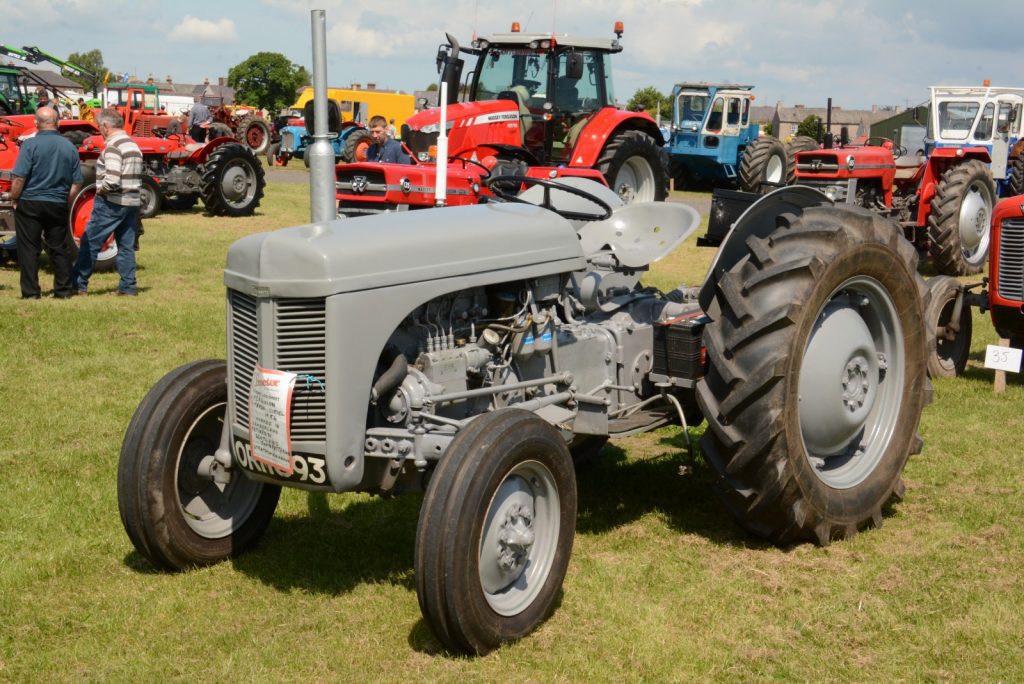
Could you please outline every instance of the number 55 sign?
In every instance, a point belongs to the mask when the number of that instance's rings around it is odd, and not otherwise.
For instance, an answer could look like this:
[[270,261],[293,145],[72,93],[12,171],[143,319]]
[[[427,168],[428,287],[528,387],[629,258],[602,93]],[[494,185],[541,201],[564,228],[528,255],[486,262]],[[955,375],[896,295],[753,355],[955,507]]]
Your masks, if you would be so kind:
[[1017,373],[1020,371],[1022,356],[1022,350],[1009,347],[989,344],[987,347],[985,359],[985,367],[989,368]]

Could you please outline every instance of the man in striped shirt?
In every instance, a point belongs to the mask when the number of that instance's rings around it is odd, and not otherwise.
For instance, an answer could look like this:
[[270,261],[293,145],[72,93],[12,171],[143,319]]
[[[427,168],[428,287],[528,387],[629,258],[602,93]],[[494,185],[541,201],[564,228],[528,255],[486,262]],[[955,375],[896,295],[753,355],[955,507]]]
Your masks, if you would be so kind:
[[116,263],[120,278],[117,295],[135,296],[137,292],[135,251],[136,231],[141,203],[140,189],[143,170],[143,158],[139,147],[123,130],[124,120],[116,110],[105,109],[96,114],[96,123],[105,141],[105,147],[97,162],[96,197],[91,216],[82,237],[78,256],[74,267],[73,284],[78,295],[85,295],[101,247],[111,234],[115,236],[117,247]]

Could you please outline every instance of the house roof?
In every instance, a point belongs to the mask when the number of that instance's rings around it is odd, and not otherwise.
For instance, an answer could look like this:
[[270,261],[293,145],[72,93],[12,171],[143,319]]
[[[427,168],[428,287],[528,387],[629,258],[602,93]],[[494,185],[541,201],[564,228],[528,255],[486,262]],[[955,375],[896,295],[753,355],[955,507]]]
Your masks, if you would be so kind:
[[54,71],[38,69],[26,69],[22,70],[30,73],[39,81],[24,75],[18,78],[22,84],[30,86],[37,85],[38,81],[45,83],[48,87],[64,90],[72,90],[81,91],[84,87],[77,82],[69,79]]

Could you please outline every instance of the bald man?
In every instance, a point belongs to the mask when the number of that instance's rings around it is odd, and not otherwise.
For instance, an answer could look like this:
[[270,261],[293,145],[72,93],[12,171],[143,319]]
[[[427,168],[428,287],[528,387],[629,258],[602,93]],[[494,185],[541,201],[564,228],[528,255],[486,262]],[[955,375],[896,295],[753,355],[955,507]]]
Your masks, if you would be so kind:
[[57,131],[58,115],[53,108],[44,105],[35,111],[36,135],[22,143],[12,174],[11,200],[15,203],[15,222],[18,260],[21,272],[20,285],[22,299],[40,299],[41,293],[38,276],[38,265],[43,239],[50,256],[54,273],[53,297],[66,298],[72,296],[70,256],[68,246],[68,210],[70,202],[81,187],[83,181],[77,148]]

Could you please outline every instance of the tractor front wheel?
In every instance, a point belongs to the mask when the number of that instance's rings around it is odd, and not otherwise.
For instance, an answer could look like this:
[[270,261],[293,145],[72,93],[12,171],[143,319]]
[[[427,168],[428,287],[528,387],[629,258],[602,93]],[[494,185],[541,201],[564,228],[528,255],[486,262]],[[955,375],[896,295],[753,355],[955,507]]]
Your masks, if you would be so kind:
[[754,141],[744,149],[739,171],[740,189],[747,192],[761,193],[773,190],[787,182],[787,152],[778,139],[770,136],[763,136]]
[[228,483],[217,482],[207,465],[221,444],[227,398],[226,363],[214,359],[189,363],[167,374],[144,397],[128,426],[120,456],[117,481],[118,504],[123,526],[138,552],[158,568],[172,571],[214,563],[244,553],[260,539],[271,521],[280,493],[280,487],[248,479],[236,469],[231,469]]
[[219,146],[211,153],[203,169],[201,193],[207,211],[212,215],[248,216],[253,214],[264,194],[265,182],[264,169],[252,151],[238,143],[228,143]]
[[633,130],[620,133],[611,138],[600,155],[596,167],[605,177],[611,189],[617,193],[624,204],[647,201],[664,201],[667,196],[668,172],[667,157],[663,149],[658,146],[651,137],[642,132]]
[[697,399],[708,423],[700,449],[716,475],[716,492],[744,529],[780,544],[810,541],[823,545],[881,523],[884,505],[903,494],[902,471],[910,455],[919,451],[918,425],[930,391],[926,368],[929,340],[924,321],[927,288],[916,270],[917,253],[892,223],[859,208],[835,207],[796,208],[791,206],[771,219],[770,236],[746,240],[746,254],[719,278],[707,311],[713,321],[704,329],[709,371],[698,385]]
[[927,221],[927,230],[930,246],[930,251],[938,274],[954,276],[975,274],[981,271],[986,261],[989,249],[990,227],[995,199],[995,186],[990,170],[980,160],[971,160],[952,167],[943,173],[941,181],[937,184]]
[[930,352],[928,362],[928,371],[932,377],[953,377],[961,375],[965,369],[970,352],[973,325],[971,307],[965,303],[961,303],[961,310],[954,329],[952,325],[956,302],[963,286],[955,279],[948,276],[935,276],[928,281],[930,300],[925,312],[926,325],[935,333],[935,346]]
[[344,143],[342,154],[342,161],[346,163],[352,163],[367,161],[367,150],[372,142],[372,138],[368,130],[357,130],[349,134]]
[[431,478],[423,503],[416,534],[415,565],[417,593],[422,613],[439,641],[450,651],[481,655],[530,633],[554,611],[566,572],[574,537],[576,513],[576,484],[572,460],[564,441],[556,429],[533,414],[519,409],[505,409],[479,416],[455,437]]
[[219,137],[234,138],[234,134],[228,125],[220,122],[214,122],[209,125],[208,129],[207,142]]
[[288,152],[282,153],[281,150],[281,143],[277,142],[270,145],[267,149],[267,158],[268,166],[273,167],[282,167],[287,166],[290,156]]
[[160,188],[156,181],[151,176],[143,176],[141,181],[140,192],[141,201],[140,212],[140,217],[144,219],[152,218],[159,214],[162,204],[162,196]]

